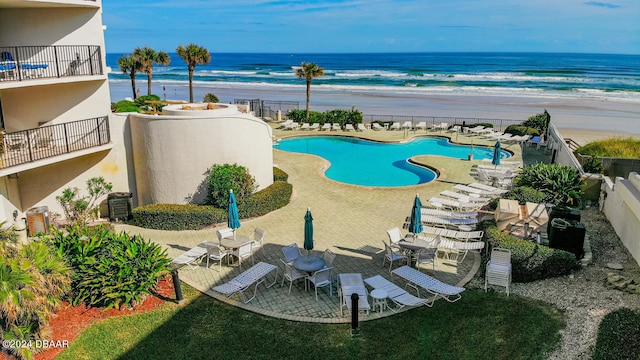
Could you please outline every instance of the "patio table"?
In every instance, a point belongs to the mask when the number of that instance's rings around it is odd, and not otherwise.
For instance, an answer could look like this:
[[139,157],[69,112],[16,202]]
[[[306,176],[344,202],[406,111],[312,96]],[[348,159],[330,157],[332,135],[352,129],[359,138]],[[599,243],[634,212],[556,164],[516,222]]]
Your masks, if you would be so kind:
[[319,270],[325,267],[325,262],[323,258],[316,256],[306,256],[302,255],[293,261],[293,267],[298,270],[306,272],[310,275],[314,272]]

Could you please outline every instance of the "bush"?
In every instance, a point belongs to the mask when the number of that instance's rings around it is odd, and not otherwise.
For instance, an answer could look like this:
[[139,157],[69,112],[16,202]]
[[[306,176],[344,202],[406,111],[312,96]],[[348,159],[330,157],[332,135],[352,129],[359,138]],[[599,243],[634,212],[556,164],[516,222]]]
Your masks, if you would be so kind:
[[[546,194],[533,188],[525,186],[513,187],[509,192],[502,195],[502,198],[507,199],[518,200],[518,202],[523,202],[540,203],[544,202],[547,197]],[[495,198],[490,201],[489,205],[488,205],[491,210],[496,209],[499,202],[499,198]]]
[[279,168],[275,167],[273,169],[273,180],[276,181],[282,181],[286,182],[288,179],[288,174]]
[[539,134],[543,134],[546,133],[547,126],[550,119],[550,115],[548,113],[545,109],[543,113],[530,116],[527,120],[522,123],[523,126],[532,128],[537,129]]
[[134,102],[126,100],[122,100],[118,102],[116,102],[114,108],[114,112],[118,113],[125,112],[141,112],[141,110],[136,106]]
[[589,143],[575,150],[574,153],[588,156],[603,157],[626,158],[631,158],[636,159],[640,158],[640,140],[629,138],[624,139],[614,138],[608,139]]
[[513,282],[530,282],[570,274],[572,270],[578,269],[580,265],[576,259],[574,254],[563,250],[554,249],[518,238],[503,232],[497,228],[495,221],[485,221],[479,224],[479,228],[485,231],[484,237],[491,247],[498,247],[507,249],[511,251],[512,275]]
[[211,93],[206,93],[205,95],[204,93],[203,101],[209,103],[218,103],[220,102],[218,97],[215,94]]
[[515,180],[516,186],[526,186],[531,187],[546,194],[546,201],[556,205],[571,206],[580,206],[583,193],[581,188],[582,184],[582,180],[577,170],[572,167],[555,164],[546,164],[538,163],[533,165],[525,167],[521,173]]
[[52,229],[52,233],[47,239],[67,260],[73,270],[71,303],[75,305],[84,303],[89,306],[105,307],[107,309],[133,305],[140,302],[142,295],[149,294],[156,286],[159,279],[167,275],[171,259],[167,259],[166,251],[158,245],[145,240],[136,235],[132,237],[124,232],[114,233],[104,228],[93,229],[83,226],[75,225],[66,229],[66,233],[56,229]]
[[292,193],[292,185],[283,181],[275,181],[272,185],[264,189],[253,194],[243,201],[238,202],[238,206],[239,216],[242,218],[247,218],[261,216],[279,208],[283,207],[288,204]]
[[79,188],[68,188],[64,189],[62,195],[55,197],[62,208],[66,219],[71,222],[84,224],[88,221],[99,217],[100,206],[98,203],[98,199],[107,194],[112,190],[112,184],[107,182],[101,176],[88,179],[86,183],[88,196],[79,196]]
[[306,110],[292,109],[287,112],[287,118],[294,121],[300,123],[304,122],[313,123],[318,123],[322,124],[326,122],[325,118],[323,113],[318,112],[314,111],[310,111],[309,119],[306,118]]
[[[152,110],[153,107],[146,103],[146,101],[159,101],[161,100],[159,96],[155,95],[151,94],[153,95],[146,95],[138,97],[134,100],[135,105],[140,109],[145,110],[145,111]],[[158,108],[159,111],[162,108]]]
[[213,165],[209,177],[209,181],[207,195],[207,203],[219,208],[227,208],[229,203],[229,190],[233,189],[237,202],[243,201],[256,190],[255,178],[249,174],[248,170],[244,167],[236,164],[225,164],[223,165]]
[[587,173],[595,174],[599,174],[603,173],[604,169],[603,165],[599,157],[592,156],[585,159],[583,165],[582,163],[583,170]]
[[139,207],[133,209],[133,224],[145,228],[164,230],[197,230],[215,223],[227,222],[227,210],[208,206],[188,204],[152,204]]
[[541,134],[540,131],[532,127],[529,127],[521,125],[515,125],[515,124],[507,127],[504,132],[519,136],[526,135],[538,136]]
[[635,360],[640,359],[640,312],[626,308],[622,308],[611,312],[604,317],[599,325],[593,360],[614,360],[631,359]]

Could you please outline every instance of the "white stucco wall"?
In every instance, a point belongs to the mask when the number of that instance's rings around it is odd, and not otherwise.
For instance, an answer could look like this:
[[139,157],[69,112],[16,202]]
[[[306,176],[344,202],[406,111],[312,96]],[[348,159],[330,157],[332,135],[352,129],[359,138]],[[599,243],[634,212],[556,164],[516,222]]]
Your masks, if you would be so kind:
[[236,164],[246,167],[256,180],[259,190],[269,186],[273,181],[272,133],[270,127],[259,118],[233,110],[233,105],[229,105],[224,110],[179,111],[164,111],[175,115],[151,115],[131,114],[130,118],[133,158],[137,188],[138,204],[143,205],[155,203],[202,203],[206,197],[206,180],[210,167],[215,164]]
[[609,181],[604,181],[602,187],[606,194],[604,202],[603,210],[618,236],[638,263],[640,264],[640,223],[640,174],[632,172],[627,179],[617,177],[614,184]]

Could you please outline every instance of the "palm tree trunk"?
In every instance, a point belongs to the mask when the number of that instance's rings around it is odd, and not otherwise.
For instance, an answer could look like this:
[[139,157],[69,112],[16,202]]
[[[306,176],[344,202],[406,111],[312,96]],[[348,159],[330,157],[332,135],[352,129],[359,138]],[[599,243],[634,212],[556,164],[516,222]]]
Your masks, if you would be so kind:
[[152,93],[152,71],[149,71],[148,76],[148,94],[146,95],[151,95]]
[[306,118],[308,121],[310,114],[310,90],[311,82],[312,81],[308,80],[306,82]]
[[136,91],[135,86],[136,88],[135,81],[136,77],[135,73],[131,73],[130,75],[132,88],[133,98],[135,101],[136,97]]
[[193,76],[194,70],[190,69],[189,70],[189,89],[190,99],[190,103],[192,103],[194,102],[193,97],[193,83],[192,85],[193,80]]

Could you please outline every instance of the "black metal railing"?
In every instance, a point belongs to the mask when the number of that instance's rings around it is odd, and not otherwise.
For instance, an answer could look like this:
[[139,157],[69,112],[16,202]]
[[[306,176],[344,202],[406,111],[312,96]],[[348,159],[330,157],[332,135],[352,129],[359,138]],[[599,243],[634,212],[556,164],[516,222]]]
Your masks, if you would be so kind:
[[373,115],[363,114],[363,122],[372,122],[376,121],[387,122],[398,122],[402,123],[409,121],[414,125],[420,122],[424,122],[428,125],[434,125],[443,123],[447,123],[450,126],[454,124],[468,126],[474,126],[474,124],[485,123],[492,124],[495,130],[500,131],[504,131],[509,125],[522,123],[522,120],[499,119],[477,118],[455,117],[444,117],[422,116],[392,115]]
[[254,112],[255,116],[263,119],[268,118],[275,119],[278,110],[283,118],[285,117],[287,112],[290,110],[299,108],[299,103],[295,101],[279,101],[255,99],[234,99],[234,104],[245,104],[249,103],[252,111]]
[[47,126],[7,133],[3,135],[4,146],[0,168],[6,168],[15,166],[61,155],[80,150],[107,144],[111,141],[110,136],[108,115],[106,116]]
[[74,76],[103,75],[103,70],[100,46],[90,45],[57,45],[55,46],[20,46],[0,47],[0,81],[19,81],[40,78],[58,78]]

